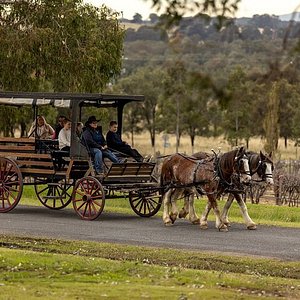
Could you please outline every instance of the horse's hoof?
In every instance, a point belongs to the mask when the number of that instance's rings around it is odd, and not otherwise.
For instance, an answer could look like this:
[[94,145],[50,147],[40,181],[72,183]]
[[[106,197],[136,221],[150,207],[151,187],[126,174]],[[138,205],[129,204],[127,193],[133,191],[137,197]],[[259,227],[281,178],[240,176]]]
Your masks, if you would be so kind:
[[[196,219],[196,220],[190,222],[194,225],[199,225],[200,223],[200,219]],[[207,225],[206,224],[206,226],[207,226]]]
[[250,230],[256,230],[257,228],[256,224],[251,224],[247,226],[247,229]]
[[228,232],[228,227],[224,224],[222,224],[218,226],[218,230],[224,232]]
[[167,227],[168,227],[172,226],[174,222],[170,221],[166,222],[163,224]]
[[179,218],[184,218],[189,214],[185,211],[180,211],[179,214]]
[[170,214],[170,219],[172,223],[173,224],[174,224],[177,218],[177,215],[173,214],[171,216]]
[[204,229],[202,230],[208,229],[208,224],[205,223],[201,224],[200,222],[200,229]]
[[228,227],[231,227],[231,223],[229,221],[225,221],[224,224],[225,225]]

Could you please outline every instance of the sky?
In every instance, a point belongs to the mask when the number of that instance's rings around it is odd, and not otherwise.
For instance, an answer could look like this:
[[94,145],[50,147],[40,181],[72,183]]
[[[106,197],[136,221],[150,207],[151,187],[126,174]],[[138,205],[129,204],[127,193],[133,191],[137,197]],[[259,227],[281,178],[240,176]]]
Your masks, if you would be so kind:
[[[280,15],[292,13],[298,6],[300,11],[300,0],[241,0],[238,11],[236,15],[238,17],[251,17],[255,14],[269,14]],[[142,15],[144,20],[148,18],[150,13],[157,13],[151,7],[152,0],[88,0],[84,0],[84,2],[88,2],[96,6],[103,4],[119,12],[122,12],[124,18],[131,19],[136,12]]]

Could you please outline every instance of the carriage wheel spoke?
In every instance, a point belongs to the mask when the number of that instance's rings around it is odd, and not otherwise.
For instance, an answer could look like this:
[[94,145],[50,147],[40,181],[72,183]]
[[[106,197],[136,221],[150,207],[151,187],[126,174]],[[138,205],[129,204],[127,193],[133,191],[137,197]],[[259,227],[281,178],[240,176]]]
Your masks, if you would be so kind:
[[78,180],[73,189],[72,198],[73,206],[76,212],[82,219],[93,220],[97,218],[101,213],[104,207],[105,201],[103,188],[100,182],[95,178],[89,176]]
[[129,194],[129,198],[130,204],[135,213],[143,217],[150,217],[156,214],[159,210],[160,209],[162,200],[160,196],[154,192],[150,193],[147,191],[144,192],[142,191],[138,193],[139,194],[133,193]]
[[22,194],[23,188],[23,184],[22,175],[19,168],[16,163],[8,158],[0,157],[0,181],[1,185],[0,192],[0,200],[2,205],[0,208],[0,212],[7,212],[13,209],[17,205],[20,200]]
[[11,164],[9,164],[9,169],[8,170],[6,169],[8,164],[6,162],[6,164],[3,175],[3,179],[6,179],[7,178],[9,173],[13,167],[13,165]]
[[[141,203],[141,207],[143,203],[143,199],[140,199],[136,205],[133,207],[137,208]],[[138,200],[138,199],[137,198],[137,200]],[[141,209],[140,210],[141,212]]]
[[[38,198],[41,203],[48,208],[57,210],[66,207],[71,201],[71,195],[66,193],[65,190],[66,182],[65,184],[65,179],[60,180],[54,179],[50,182],[45,179],[41,179],[37,178],[35,181],[35,191]],[[42,185],[38,184],[42,182]]]

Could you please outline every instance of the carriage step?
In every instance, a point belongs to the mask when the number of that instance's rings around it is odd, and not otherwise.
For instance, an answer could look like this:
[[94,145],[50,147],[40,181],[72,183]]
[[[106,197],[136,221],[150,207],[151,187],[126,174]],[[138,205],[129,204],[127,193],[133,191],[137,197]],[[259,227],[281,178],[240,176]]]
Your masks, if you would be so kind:
[[64,196],[43,196],[43,199],[51,199],[55,200],[58,199],[63,200],[61,199],[66,199],[65,193]]
[[48,183],[46,184],[50,187],[62,186],[62,184],[60,183]]

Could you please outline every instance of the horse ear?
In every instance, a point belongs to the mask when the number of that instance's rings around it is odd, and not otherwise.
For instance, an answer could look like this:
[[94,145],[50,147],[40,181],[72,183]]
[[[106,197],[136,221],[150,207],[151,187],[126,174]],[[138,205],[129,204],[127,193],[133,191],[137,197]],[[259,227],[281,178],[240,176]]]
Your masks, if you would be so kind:
[[260,149],[260,158],[263,159],[265,158],[265,156]]

